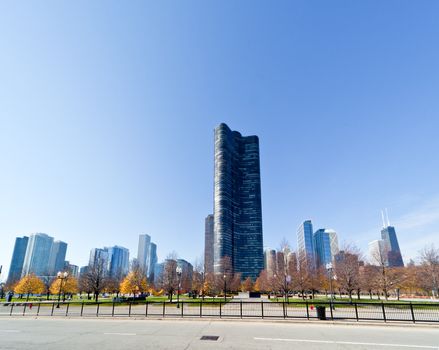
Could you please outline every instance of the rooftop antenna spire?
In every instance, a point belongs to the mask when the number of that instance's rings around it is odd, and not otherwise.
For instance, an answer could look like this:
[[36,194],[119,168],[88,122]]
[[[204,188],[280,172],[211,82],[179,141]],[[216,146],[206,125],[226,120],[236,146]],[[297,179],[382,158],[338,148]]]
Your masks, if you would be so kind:
[[383,226],[384,229],[386,225],[385,224],[384,212],[385,211],[381,210],[381,214]]
[[387,219],[387,226],[391,226],[390,225],[388,214],[387,208],[385,208],[386,215]]

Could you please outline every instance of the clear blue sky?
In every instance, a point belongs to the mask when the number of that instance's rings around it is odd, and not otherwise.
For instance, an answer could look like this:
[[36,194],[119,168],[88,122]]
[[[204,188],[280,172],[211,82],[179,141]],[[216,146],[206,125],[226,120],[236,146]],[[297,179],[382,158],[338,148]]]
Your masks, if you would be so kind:
[[353,242],[366,251],[368,241],[380,238],[380,209],[388,207],[391,221],[396,227],[404,258],[414,257],[426,243],[439,243],[439,44],[439,2],[435,1],[228,1],[109,1],[29,1],[2,1],[0,11],[0,264],[9,267],[15,237],[41,231],[69,243],[67,257],[73,264],[86,265],[90,248],[118,244],[129,248],[134,258],[139,233],[149,233],[157,244],[160,260],[173,250],[190,262],[202,255],[204,243],[204,217],[213,210],[213,128],[222,121],[245,135],[256,134],[260,137],[264,234],[264,245],[276,248],[284,236],[296,246],[296,229],[303,220],[312,218],[315,228],[327,227],[337,230],[341,242]]

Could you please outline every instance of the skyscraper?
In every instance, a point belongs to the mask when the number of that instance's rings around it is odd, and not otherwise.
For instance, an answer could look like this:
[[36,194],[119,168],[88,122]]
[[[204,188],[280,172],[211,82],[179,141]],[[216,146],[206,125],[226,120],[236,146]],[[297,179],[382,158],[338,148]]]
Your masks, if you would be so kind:
[[60,241],[54,241],[51,250],[48,265],[48,274],[51,276],[55,276],[58,271],[63,271],[64,269],[64,265],[66,254],[67,247],[67,243]]
[[205,239],[204,262],[205,265],[204,268],[205,273],[213,273],[214,259],[214,216],[210,213],[205,219]]
[[276,251],[272,249],[268,248],[267,248],[264,253],[264,267],[267,272],[268,277],[273,277],[277,270],[276,255]]
[[244,137],[237,131],[231,131],[227,125],[222,123],[215,129],[214,204],[214,273],[224,273],[226,261],[229,260],[233,271],[242,274],[242,278],[250,277],[255,280],[263,268],[263,244],[260,171],[259,142],[257,135]]
[[121,278],[128,274],[129,270],[129,250],[126,248],[115,245],[117,246],[103,248],[108,251],[108,258],[109,256],[108,266],[109,276],[116,278]]
[[14,249],[11,261],[9,273],[7,282],[11,285],[20,279],[22,274],[23,266],[27,248],[29,237],[24,236],[22,237],[17,237],[15,242]]
[[323,229],[318,229],[314,234],[314,241],[316,264],[317,267],[326,266],[326,264],[331,262],[331,255],[330,238],[328,233]]
[[107,249],[95,248],[93,248],[90,252],[89,265],[87,265],[91,268],[98,267],[103,271],[105,275],[108,274],[109,264],[109,254]]
[[38,276],[44,276],[48,275],[49,271],[49,259],[52,247],[53,242],[53,238],[43,233],[35,233],[30,236],[27,247],[24,261],[23,266],[22,276],[29,275],[27,274],[33,273]]
[[395,227],[388,225],[381,230],[381,237],[384,242],[386,246],[388,266],[391,267],[403,267],[404,265],[396,234]]
[[150,251],[151,237],[147,234],[141,234],[139,236],[138,251],[137,258],[139,266],[145,273],[147,276],[149,272],[149,259],[150,259],[149,255]]
[[313,234],[313,228],[311,220],[305,220],[299,227],[297,231],[298,249],[298,262],[303,265],[304,264],[310,265],[310,267],[315,267],[315,252]]
[[155,243],[151,242],[150,244],[149,257],[149,261],[148,274],[147,276],[150,281],[154,281],[154,277],[155,265],[156,265],[158,260],[157,253],[157,246]]

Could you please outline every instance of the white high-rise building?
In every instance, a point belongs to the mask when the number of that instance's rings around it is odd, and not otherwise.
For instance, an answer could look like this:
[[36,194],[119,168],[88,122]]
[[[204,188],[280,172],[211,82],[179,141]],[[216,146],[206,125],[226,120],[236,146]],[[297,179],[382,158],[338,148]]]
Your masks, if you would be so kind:
[[53,238],[43,233],[37,233],[30,235],[26,251],[22,272],[22,276],[32,273],[38,276],[47,276],[49,273],[49,260],[52,248],[53,242]]
[[137,259],[140,269],[141,267],[147,276],[149,274],[148,273],[150,265],[150,253],[151,237],[147,234],[140,234],[139,237],[138,250]]

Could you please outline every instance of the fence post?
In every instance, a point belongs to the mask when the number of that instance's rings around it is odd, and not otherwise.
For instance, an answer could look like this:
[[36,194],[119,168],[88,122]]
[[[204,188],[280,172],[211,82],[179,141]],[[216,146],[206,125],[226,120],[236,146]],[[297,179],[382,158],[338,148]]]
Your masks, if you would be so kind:
[[66,313],[65,315],[67,318],[68,314],[70,303],[67,303]]
[[283,311],[283,318],[285,319],[286,318],[285,307],[285,301],[282,301]]
[[145,305],[145,317],[149,316],[148,315],[148,300]]
[[240,317],[242,320],[242,300],[240,300]]
[[163,301],[163,319],[165,316],[165,301]]
[[98,301],[97,305],[96,316],[97,318],[99,315],[99,309],[100,305]]
[[183,319],[184,315],[184,310],[183,312],[184,306],[184,301],[182,301],[181,304],[181,316]]
[[37,313],[36,315],[38,316],[39,314],[41,303],[41,302],[38,304]]
[[415,323],[415,318],[413,306],[411,301],[410,303],[410,307],[412,319],[413,323]]
[[388,321],[386,319],[385,309],[384,302],[382,302],[381,306],[382,304],[382,309],[384,322]]
[[81,311],[80,315],[82,318],[83,314],[84,302],[83,300],[81,307]]
[[51,316],[53,316],[54,309],[55,303],[52,303]]
[[358,310],[357,303],[355,302],[354,304],[355,308],[356,317],[357,323],[359,321]]
[[222,316],[222,305],[221,301],[219,302],[220,306],[220,319]]
[[23,313],[23,317],[25,314],[27,303],[24,303]]
[[115,302],[113,300],[112,307],[112,317],[114,317]]
[[305,300],[306,306],[307,319],[309,320],[310,317],[309,316],[308,300]]
[[261,301],[261,310],[262,318],[264,318],[264,309],[263,304],[264,304],[262,300]]
[[202,316],[202,310],[203,300],[201,300],[200,305],[200,319]]
[[130,301],[129,304],[129,311],[128,316],[131,317],[131,307],[132,305]]
[[10,317],[12,314],[12,312],[14,307],[14,303],[11,303]]

